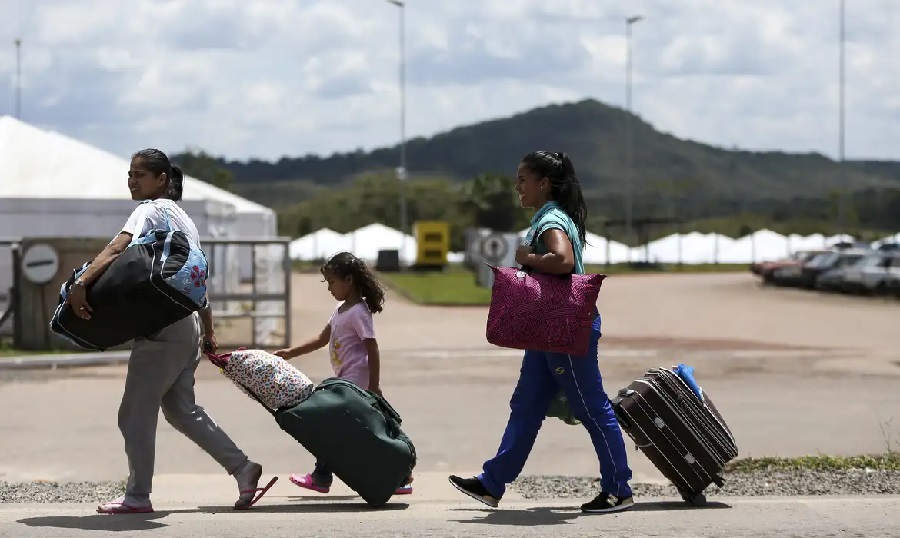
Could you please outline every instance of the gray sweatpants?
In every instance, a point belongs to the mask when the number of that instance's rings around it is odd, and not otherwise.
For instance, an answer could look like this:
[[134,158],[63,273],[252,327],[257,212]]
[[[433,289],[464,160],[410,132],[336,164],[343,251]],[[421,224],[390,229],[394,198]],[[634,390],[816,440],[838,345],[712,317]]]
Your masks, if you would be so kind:
[[149,499],[154,471],[156,435],[160,407],[166,420],[178,431],[186,436],[214,458],[230,474],[234,473],[248,458],[195,401],[195,371],[199,363],[201,332],[198,313],[186,318],[167,327],[155,336],[134,340],[129,360],[124,392],[118,415],[118,425],[123,436],[129,468],[129,476],[126,488],[127,495],[138,500]]

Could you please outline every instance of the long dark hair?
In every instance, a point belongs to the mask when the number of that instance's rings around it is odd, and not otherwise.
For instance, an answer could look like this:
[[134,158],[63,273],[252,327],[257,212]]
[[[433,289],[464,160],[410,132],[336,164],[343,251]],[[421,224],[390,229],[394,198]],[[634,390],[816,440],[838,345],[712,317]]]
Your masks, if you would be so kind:
[[172,165],[167,155],[160,150],[153,148],[149,148],[133,153],[132,160],[139,159],[153,174],[158,175],[165,173],[168,179],[167,187],[163,196],[176,202],[182,200],[184,175],[182,169],[177,166]]
[[549,179],[551,189],[551,199],[557,202],[575,223],[583,249],[586,244],[586,230],[587,208],[579,181],[576,176],[574,167],[570,159],[565,153],[559,152],[536,151],[526,155],[521,161],[529,170]]
[[372,313],[377,313],[383,310],[385,292],[374,274],[365,262],[348,252],[340,252],[328,260],[320,269],[323,275],[330,274],[342,278],[351,277],[353,285],[365,302]]

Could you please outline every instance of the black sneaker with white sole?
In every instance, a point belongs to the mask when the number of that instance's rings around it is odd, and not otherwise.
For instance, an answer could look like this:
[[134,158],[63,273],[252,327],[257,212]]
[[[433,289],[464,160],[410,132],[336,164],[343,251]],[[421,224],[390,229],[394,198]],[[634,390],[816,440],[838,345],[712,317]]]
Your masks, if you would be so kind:
[[501,498],[496,498],[489,493],[481,482],[477,477],[467,478],[463,478],[453,475],[449,477],[450,483],[457,489],[463,493],[489,506],[496,508],[499,504]]
[[633,496],[623,497],[618,497],[608,493],[602,492],[591,501],[582,505],[581,510],[585,513],[597,514],[617,512],[627,510],[634,506]]

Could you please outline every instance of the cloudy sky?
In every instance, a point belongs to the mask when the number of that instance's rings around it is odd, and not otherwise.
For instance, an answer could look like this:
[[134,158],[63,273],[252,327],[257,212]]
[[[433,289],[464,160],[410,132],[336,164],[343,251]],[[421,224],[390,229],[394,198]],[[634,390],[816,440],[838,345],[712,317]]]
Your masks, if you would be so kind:
[[[70,135],[124,156],[149,145],[175,152],[191,146],[236,159],[320,154],[393,145],[399,140],[398,8],[383,0],[1,0],[0,47],[0,114],[14,114],[15,38],[22,38],[23,120]],[[626,54],[625,17],[636,14],[646,17],[634,26],[634,111],[661,130],[720,146],[838,154],[839,0],[407,0],[407,135],[429,135],[466,123],[508,115],[542,105],[591,97],[625,107]],[[900,3],[896,0],[846,0],[846,153],[849,158],[900,158]]]

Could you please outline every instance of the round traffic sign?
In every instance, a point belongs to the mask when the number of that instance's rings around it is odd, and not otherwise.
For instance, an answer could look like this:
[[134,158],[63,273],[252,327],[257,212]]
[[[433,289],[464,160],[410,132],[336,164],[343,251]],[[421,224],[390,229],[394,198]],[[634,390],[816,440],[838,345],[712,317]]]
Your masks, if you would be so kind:
[[52,247],[46,244],[39,243],[31,246],[26,250],[21,259],[21,268],[23,272],[23,276],[31,282],[39,285],[49,283],[56,275],[59,268],[59,259],[56,250]]
[[506,256],[508,249],[507,243],[502,236],[495,235],[491,235],[484,238],[481,243],[480,250],[483,257],[487,260],[494,263],[498,263]]

